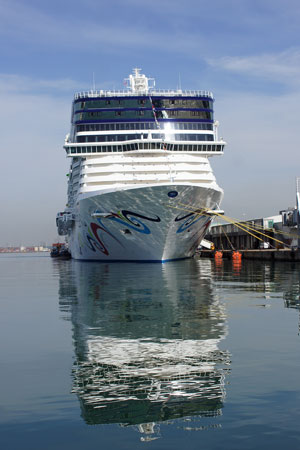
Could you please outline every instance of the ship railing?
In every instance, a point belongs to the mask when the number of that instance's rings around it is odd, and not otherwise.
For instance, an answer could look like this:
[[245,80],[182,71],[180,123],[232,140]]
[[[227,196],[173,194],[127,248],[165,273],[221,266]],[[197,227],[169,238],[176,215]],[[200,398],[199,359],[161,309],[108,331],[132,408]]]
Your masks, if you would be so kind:
[[222,140],[218,141],[208,141],[195,144],[194,141],[184,141],[184,145],[181,141],[165,141],[164,143],[160,140],[130,140],[125,143],[112,145],[94,145],[94,143],[78,144],[71,144],[64,146],[68,157],[92,155],[104,153],[122,153],[132,151],[137,151],[141,150],[146,151],[157,151],[159,150],[163,152],[167,151],[174,152],[186,152],[195,154],[195,153],[212,155],[223,154],[226,142]]
[[141,92],[134,92],[127,90],[106,90],[108,91],[100,90],[96,90],[84,91],[75,93],[74,98],[75,100],[83,98],[113,97],[118,96],[134,96],[141,97],[139,96],[158,95],[173,96],[173,95],[186,97],[185,96],[207,97],[213,99],[213,93],[209,91],[203,90],[172,90],[157,89]]

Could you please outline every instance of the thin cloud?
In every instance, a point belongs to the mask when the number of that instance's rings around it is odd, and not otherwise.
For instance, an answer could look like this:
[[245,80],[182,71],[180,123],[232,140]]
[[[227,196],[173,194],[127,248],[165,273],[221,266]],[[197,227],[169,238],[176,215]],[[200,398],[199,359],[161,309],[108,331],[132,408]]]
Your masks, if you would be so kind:
[[[140,7],[136,17],[132,22],[124,21],[120,8],[113,21],[106,21],[99,14],[82,16],[71,12],[70,15],[52,15],[42,10],[23,3],[1,1],[0,6],[0,33],[5,39],[9,39],[13,42],[18,41],[29,43],[32,48],[43,47],[43,51],[48,48],[71,49],[90,51],[94,50],[96,54],[114,51],[121,53],[130,49],[146,49],[185,54],[198,59],[199,52],[205,52],[207,44],[207,33],[198,27],[195,29],[182,23],[180,27],[175,19],[171,20],[164,20],[165,16],[169,19],[169,15],[158,8],[152,15],[151,20],[147,19],[147,9]],[[180,21],[180,10],[177,10],[177,17]],[[123,14],[128,14],[126,9]],[[161,25],[157,24],[158,18]]]
[[244,57],[231,57],[229,56],[218,59],[208,59],[207,63],[211,66],[238,74],[261,78],[287,85],[300,86],[300,80],[299,76],[300,68],[300,48],[293,48],[277,53],[273,53]]
[[45,91],[43,92],[53,91],[53,92],[57,91],[61,92],[62,91],[68,92],[69,91],[73,92],[82,88],[82,83],[68,78],[62,79],[50,80],[36,79],[15,74],[8,74],[0,73],[0,91],[5,92],[25,93],[34,92],[38,92]]

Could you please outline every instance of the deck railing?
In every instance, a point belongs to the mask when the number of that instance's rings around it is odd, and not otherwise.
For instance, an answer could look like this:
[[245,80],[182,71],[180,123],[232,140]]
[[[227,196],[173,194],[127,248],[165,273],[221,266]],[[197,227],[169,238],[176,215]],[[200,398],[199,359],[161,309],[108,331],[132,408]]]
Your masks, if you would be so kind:
[[209,91],[203,90],[170,90],[157,89],[153,90],[149,90],[148,92],[134,92],[127,90],[96,90],[84,91],[75,93],[74,98],[75,100],[83,98],[113,97],[124,96],[124,97],[129,96],[154,96],[158,95],[161,96],[165,96],[200,97],[207,97],[213,99],[213,93]]

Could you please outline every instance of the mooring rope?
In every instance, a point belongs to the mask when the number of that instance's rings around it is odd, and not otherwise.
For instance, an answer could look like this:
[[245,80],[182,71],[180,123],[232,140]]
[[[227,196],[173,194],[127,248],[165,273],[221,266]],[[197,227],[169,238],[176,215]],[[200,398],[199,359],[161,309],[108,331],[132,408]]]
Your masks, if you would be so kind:
[[[166,205],[169,207],[182,210],[193,213],[199,216],[202,215],[210,216],[214,215],[219,217],[225,221],[229,222],[238,228],[262,242],[265,240],[257,235],[258,234],[279,243],[290,248],[292,246],[280,240],[270,236],[256,229],[252,226],[246,225],[243,221],[243,225],[236,220],[232,219],[228,216],[223,215],[213,211],[208,212],[208,208],[197,209],[193,209],[187,205],[181,204],[183,203],[178,203],[181,207],[170,205]],[[258,233],[254,235],[251,231]]]

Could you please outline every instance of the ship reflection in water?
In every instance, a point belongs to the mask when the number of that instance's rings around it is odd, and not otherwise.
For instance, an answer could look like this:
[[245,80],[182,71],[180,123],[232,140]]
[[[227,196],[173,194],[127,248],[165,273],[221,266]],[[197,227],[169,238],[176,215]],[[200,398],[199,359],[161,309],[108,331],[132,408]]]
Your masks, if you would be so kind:
[[[230,363],[230,353],[218,349],[220,341],[226,336],[226,318],[224,309],[212,287],[211,270],[211,261],[190,260],[165,264],[104,264],[72,261],[59,265],[60,283],[60,309],[71,315],[76,360],[73,370],[73,392],[78,395],[84,420],[89,424],[106,424],[117,423],[123,426],[134,426],[142,433],[141,440],[151,440],[160,436],[159,423],[185,418],[187,430],[192,428],[194,418],[215,417],[220,416],[225,396],[224,379]],[[218,426],[214,419],[210,427]]]

